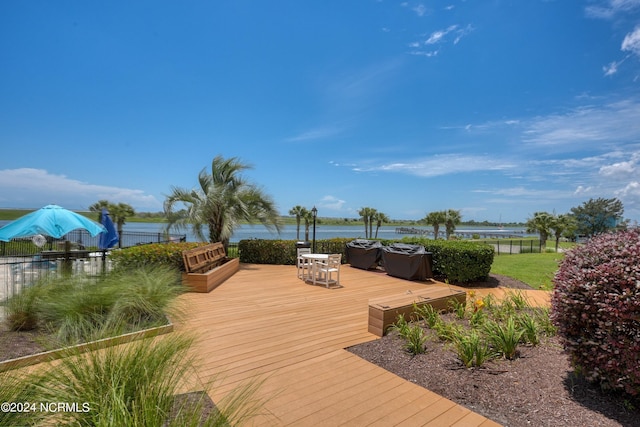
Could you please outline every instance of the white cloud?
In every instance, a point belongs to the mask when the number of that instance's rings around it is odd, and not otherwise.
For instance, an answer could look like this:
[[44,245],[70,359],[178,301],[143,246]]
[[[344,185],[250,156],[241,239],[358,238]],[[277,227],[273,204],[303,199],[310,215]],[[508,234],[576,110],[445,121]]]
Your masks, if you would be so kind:
[[451,32],[455,30],[459,26],[455,25],[450,25],[447,29],[443,30],[439,30],[432,33],[429,37],[424,43],[428,45],[431,44],[435,44],[440,42],[443,41],[444,37]]
[[628,142],[637,142],[640,138],[640,103],[630,99],[602,105],[593,105],[579,107],[562,114],[556,114],[535,118],[526,123],[523,138],[524,142],[541,146],[562,146],[577,150],[585,148],[585,144],[604,143],[618,144]]
[[[434,156],[427,159],[420,159],[411,161],[390,163],[364,167],[355,167],[354,170],[362,172],[392,172],[403,173],[423,177],[433,177],[461,173],[465,173],[481,171],[495,171],[511,169],[514,165],[505,160],[484,156],[478,156],[459,154],[447,154]],[[461,163],[466,167],[460,168]]]
[[639,7],[640,9],[640,0],[609,0],[605,1],[601,1],[593,5],[587,6],[585,9],[586,15],[593,18],[606,19],[610,19],[618,15],[628,13]]
[[627,34],[624,39],[622,43],[621,50],[630,52],[640,57],[640,26],[636,26],[633,32]]
[[618,72],[618,68],[622,61],[612,61],[611,63],[606,66],[603,66],[603,71],[605,76],[610,76],[615,74]]
[[621,162],[610,165],[602,166],[599,171],[600,175],[607,177],[627,177],[634,174],[637,170],[635,162],[631,161],[626,162]]
[[427,9],[423,4],[419,4],[415,7],[411,9],[417,14],[417,15],[421,17],[425,15],[427,13]]
[[326,209],[341,211],[347,201],[345,201],[330,195],[326,195],[328,196],[324,196],[318,204],[319,207]]
[[153,196],[146,194],[141,190],[132,189],[92,184],[69,178],[64,175],[55,175],[41,169],[27,168],[0,170],[0,204],[12,203],[10,207],[20,206],[36,208],[49,204],[57,204],[70,209],[85,209],[92,204],[103,199],[118,203],[120,202],[129,204],[136,209],[146,209],[157,210],[162,208],[162,204]]

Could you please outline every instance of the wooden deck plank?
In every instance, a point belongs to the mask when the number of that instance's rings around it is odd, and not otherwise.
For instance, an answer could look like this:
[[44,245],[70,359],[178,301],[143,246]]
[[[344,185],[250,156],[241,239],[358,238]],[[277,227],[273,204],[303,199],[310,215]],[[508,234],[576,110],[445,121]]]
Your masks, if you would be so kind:
[[[466,290],[432,281],[414,282],[391,277],[379,272],[366,271],[344,266],[341,272],[342,287],[329,289],[304,283],[296,277],[296,268],[291,266],[253,265],[244,264],[236,274],[208,294],[185,294],[179,298],[186,308],[184,319],[176,321],[176,330],[192,331],[198,334],[193,351],[203,361],[198,369],[199,382],[204,383],[218,379],[210,394],[214,401],[219,401],[235,387],[247,381],[260,379],[264,381],[257,396],[265,400],[264,415],[253,419],[248,425],[336,426],[341,425],[438,425],[457,422],[460,426],[495,426],[494,422],[416,385],[406,381],[348,352],[344,348],[379,338],[368,332],[368,303],[371,299],[407,293],[415,293],[436,287]],[[491,293],[501,298],[505,292],[496,289],[482,290],[474,289],[478,297]],[[544,301],[549,295],[533,293],[529,298]]]

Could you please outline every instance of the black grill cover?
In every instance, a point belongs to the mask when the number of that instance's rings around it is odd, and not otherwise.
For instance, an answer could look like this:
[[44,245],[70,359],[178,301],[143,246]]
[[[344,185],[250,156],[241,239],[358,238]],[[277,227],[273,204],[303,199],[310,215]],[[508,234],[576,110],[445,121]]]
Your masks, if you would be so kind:
[[387,273],[392,276],[410,280],[425,280],[433,277],[432,270],[432,254],[426,251],[424,247],[420,245],[412,245],[400,243],[396,243],[382,248],[382,256],[384,267]]
[[381,252],[382,244],[378,241],[374,241],[362,239],[356,239],[346,244],[346,258],[348,263],[353,267],[364,269],[369,269],[376,268],[380,261],[382,256]]

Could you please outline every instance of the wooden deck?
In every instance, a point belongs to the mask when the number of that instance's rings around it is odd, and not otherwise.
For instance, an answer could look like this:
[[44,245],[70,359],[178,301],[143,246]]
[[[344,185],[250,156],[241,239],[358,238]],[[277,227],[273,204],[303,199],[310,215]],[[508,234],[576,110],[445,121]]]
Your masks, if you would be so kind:
[[[393,278],[383,273],[366,271],[344,266],[341,272],[341,287],[329,289],[304,283],[296,277],[295,266],[281,266],[244,264],[236,274],[209,294],[192,293],[181,296],[187,310],[187,317],[176,325],[176,330],[196,331],[198,339],[194,349],[202,360],[197,376],[188,387],[198,390],[197,382],[207,383],[216,379],[209,395],[217,403],[234,388],[250,380],[262,380],[257,396],[266,401],[261,416],[252,420],[250,425],[285,426],[479,426],[486,427],[499,425],[492,421],[351,354],[344,348],[379,338],[368,332],[368,299],[408,292],[417,292],[433,286],[449,286],[441,283],[414,282]],[[545,304],[548,295],[532,292],[531,299]],[[503,295],[500,289],[476,290],[478,296],[491,292]]]

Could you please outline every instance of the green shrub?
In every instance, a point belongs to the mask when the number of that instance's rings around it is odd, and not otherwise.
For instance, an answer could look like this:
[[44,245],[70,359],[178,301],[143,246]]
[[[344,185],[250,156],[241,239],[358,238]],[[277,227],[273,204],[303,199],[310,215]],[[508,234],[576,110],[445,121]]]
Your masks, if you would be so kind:
[[600,235],[566,253],[554,278],[554,291],[552,295],[552,319],[575,367],[589,380],[607,388],[622,390],[635,397],[640,394],[640,229]]
[[110,257],[116,268],[133,269],[146,266],[155,265],[175,268],[180,271],[184,271],[183,251],[210,244],[205,242],[177,242],[175,243],[160,243],[143,245],[112,251]]
[[[297,256],[296,245],[296,240],[253,239],[241,240],[238,244],[240,261],[245,263],[264,264],[287,265],[295,265]],[[343,254],[342,262],[346,262],[346,244],[354,239],[348,238],[334,238],[316,241],[316,252],[320,253]]]

